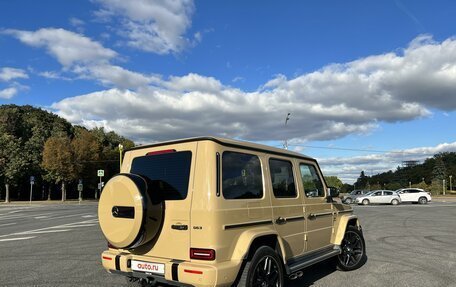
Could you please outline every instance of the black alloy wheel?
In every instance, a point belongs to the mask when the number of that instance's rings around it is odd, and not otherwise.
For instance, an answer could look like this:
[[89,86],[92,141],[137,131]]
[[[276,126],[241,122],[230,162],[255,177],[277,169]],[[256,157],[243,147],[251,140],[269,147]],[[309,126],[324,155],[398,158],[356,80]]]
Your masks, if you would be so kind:
[[261,246],[255,253],[251,260],[246,264],[240,279],[239,286],[260,287],[284,287],[284,273],[280,258],[274,250],[267,246]]
[[341,254],[337,258],[337,264],[339,269],[346,271],[353,270],[357,269],[363,265],[366,259],[365,242],[362,233],[356,227],[352,226],[348,226],[341,244]]

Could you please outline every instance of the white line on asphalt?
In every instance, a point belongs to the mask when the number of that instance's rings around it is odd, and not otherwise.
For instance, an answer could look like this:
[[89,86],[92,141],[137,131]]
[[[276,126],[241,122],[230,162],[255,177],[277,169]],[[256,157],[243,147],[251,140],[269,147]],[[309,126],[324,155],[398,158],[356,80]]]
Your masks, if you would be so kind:
[[26,235],[24,234],[37,234],[54,233],[70,231],[70,229],[57,229],[53,230],[46,230],[38,231],[28,232],[24,232],[16,233],[22,235],[22,234]]
[[43,228],[26,231],[13,233],[4,235],[0,235],[0,238],[8,237],[11,236],[28,234],[39,233],[47,233],[46,231],[50,232],[54,232],[56,231],[52,231],[57,229],[59,230],[63,230],[68,231],[64,229],[67,228],[77,227],[81,226],[84,227],[87,225],[95,225],[95,223],[99,220],[95,219],[92,219],[88,220],[78,222],[60,225]]
[[37,219],[42,219],[50,217],[48,216],[40,216],[36,217],[33,218]]
[[89,218],[96,217],[96,215],[85,215],[81,217],[85,218]]
[[28,237],[14,238],[3,239],[0,239],[0,242],[10,241],[14,241],[23,240],[35,238],[37,236],[32,236]]
[[60,216],[52,217],[45,219],[48,220],[59,219],[63,218],[76,217],[80,216],[87,215],[87,213],[84,213],[80,214],[75,214]]
[[5,224],[0,224],[0,227],[14,225],[18,223],[7,223]]

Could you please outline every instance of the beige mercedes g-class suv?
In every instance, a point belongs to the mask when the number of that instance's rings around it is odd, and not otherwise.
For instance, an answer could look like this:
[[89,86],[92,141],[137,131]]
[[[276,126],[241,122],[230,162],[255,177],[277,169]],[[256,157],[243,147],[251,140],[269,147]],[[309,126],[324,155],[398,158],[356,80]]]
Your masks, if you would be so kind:
[[101,254],[102,265],[109,272],[126,276],[128,286],[152,286],[157,283],[164,283],[180,286],[266,286],[283,287],[287,280],[302,276],[302,269],[320,261],[335,262],[340,270],[353,270],[363,265],[366,259],[365,244],[359,221],[349,206],[336,203],[331,199],[338,194],[328,188],[316,160],[298,153],[262,145],[213,137],[200,137],[166,142],[136,147],[125,152],[121,172],[108,181],[100,197],[98,212],[101,229],[108,242],[108,249]]

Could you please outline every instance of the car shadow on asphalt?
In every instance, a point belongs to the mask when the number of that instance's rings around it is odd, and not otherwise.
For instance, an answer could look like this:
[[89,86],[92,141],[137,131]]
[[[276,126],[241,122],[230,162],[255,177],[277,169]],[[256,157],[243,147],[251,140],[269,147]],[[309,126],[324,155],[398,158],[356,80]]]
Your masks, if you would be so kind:
[[[303,273],[302,277],[295,280],[287,280],[284,286],[291,287],[309,287],[314,286],[315,283],[321,279],[335,272],[345,272],[343,271],[339,271],[336,266],[334,259],[329,259],[306,268],[301,270]],[[364,261],[363,266],[367,263],[368,259],[367,256]]]

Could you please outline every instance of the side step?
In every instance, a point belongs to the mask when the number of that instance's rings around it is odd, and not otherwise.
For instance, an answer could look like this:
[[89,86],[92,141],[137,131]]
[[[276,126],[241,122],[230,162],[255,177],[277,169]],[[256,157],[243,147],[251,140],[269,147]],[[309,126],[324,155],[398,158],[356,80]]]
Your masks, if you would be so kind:
[[325,260],[338,255],[342,252],[339,246],[332,246],[327,248],[301,256],[295,259],[292,259],[287,262],[286,270],[287,274],[291,274],[309,266]]

